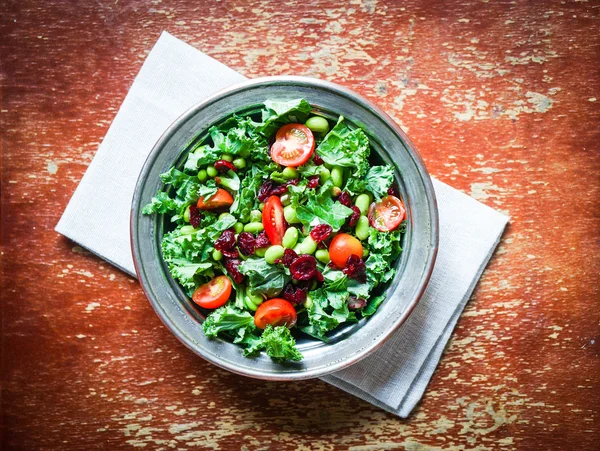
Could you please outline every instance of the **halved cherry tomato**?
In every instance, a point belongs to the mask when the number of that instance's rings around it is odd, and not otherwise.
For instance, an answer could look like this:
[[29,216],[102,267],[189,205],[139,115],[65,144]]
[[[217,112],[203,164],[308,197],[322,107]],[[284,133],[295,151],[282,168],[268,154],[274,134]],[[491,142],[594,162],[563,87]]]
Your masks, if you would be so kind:
[[349,256],[354,254],[361,258],[363,255],[363,247],[361,243],[357,238],[345,233],[340,233],[333,238],[329,247],[330,260],[339,268],[343,269],[346,265]]
[[223,189],[219,188],[216,193],[208,198],[208,200],[204,201],[204,196],[200,197],[197,203],[197,208],[204,210],[211,210],[230,206],[233,204],[234,200],[230,193]]
[[313,153],[315,148],[315,142],[313,133],[309,128],[301,124],[287,124],[280,128],[276,134],[276,140],[271,149],[271,159],[282,166],[296,167],[306,163]]
[[283,206],[279,197],[273,195],[268,198],[265,203],[262,214],[262,220],[265,231],[272,245],[281,245],[286,229],[285,219],[284,217]]
[[296,311],[292,304],[286,300],[279,298],[274,298],[262,303],[257,310],[254,317],[254,322],[257,328],[264,329],[269,325],[275,327],[283,325],[289,328],[293,327],[297,319]]
[[192,295],[192,300],[201,307],[209,309],[215,309],[225,304],[229,298],[232,290],[232,284],[228,277],[223,275],[214,278],[210,281],[197,288]]
[[401,200],[392,195],[388,195],[379,202],[377,203],[372,203],[369,209],[369,221],[372,227],[373,227],[380,231],[385,232],[391,231],[397,228],[406,216],[406,210]]

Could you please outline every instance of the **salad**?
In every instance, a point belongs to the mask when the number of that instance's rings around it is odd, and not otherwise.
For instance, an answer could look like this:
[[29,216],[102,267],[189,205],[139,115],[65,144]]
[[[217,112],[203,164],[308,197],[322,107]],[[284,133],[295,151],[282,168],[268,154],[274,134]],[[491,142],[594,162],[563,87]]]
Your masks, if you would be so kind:
[[172,276],[207,315],[202,327],[207,337],[229,339],[243,348],[244,355],[252,357],[263,351],[275,361],[298,361],[303,358],[296,346],[296,338],[302,334],[327,342],[329,333],[340,326],[372,315],[384,300],[383,287],[395,274],[394,263],[401,253],[401,242],[406,223],[405,208],[397,193],[391,165],[370,165],[370,143],[363,130],[350,126],[342,116],[335,122],[317,114],[305,99],[284,102],[267,100],[261,113],[245,117],[234,115],[191,141],[183,151],[187,158],[182,167],[174,167],[160,176],[165,187],[142,210],[144,214],[162,214],[169,224],[161,242],[162,254]]

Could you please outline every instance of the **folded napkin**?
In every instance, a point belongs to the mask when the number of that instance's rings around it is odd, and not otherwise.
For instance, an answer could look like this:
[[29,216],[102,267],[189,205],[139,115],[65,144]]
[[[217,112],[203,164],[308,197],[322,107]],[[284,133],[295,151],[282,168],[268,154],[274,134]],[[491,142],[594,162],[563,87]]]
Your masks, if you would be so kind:
[[[131,201],[138,174],[148,154],[165,129],[180,115],[199,101],[232,84],[244,81],[245,77],[167,33],[163,32],[141,69],[96,154],[70,201],[55,230],[135,277],[130,245],[129,224]],[[427,290],[408,320],[386,344],[372,355],[344,370],[322,378],[327,382],[399,416],[406,417],[420,399],[435,369],[456,322],[500,239],[508,218],[445,184],[434,180],[434,188],[438,199],[440,230],[438,258]]]

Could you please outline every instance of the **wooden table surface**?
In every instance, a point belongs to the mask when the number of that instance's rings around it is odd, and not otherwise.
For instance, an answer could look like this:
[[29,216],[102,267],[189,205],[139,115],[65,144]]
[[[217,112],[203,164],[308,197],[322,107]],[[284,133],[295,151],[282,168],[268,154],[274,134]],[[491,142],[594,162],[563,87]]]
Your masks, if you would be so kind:
[[[56,1],[8,0],[0,5],[2,185],[2,443],[5,449],[243,449],[568,450],[596,450],[600,439],[600,260],[600,3],[596,1],[562,1],[426,0],[286,1]],[[144,59],[163,29],[248,76],[295,74],[314,76],[340,83],[373,100],[392,115],[416,143],[432,175],[512,217],[510,226],[466,309],[421,403],[407,420],[402,420],[319,381],[273,383],[246,379],[218,369],[192,354],[167,331],[146,301],[136,281],[52,231],[107,130]]]

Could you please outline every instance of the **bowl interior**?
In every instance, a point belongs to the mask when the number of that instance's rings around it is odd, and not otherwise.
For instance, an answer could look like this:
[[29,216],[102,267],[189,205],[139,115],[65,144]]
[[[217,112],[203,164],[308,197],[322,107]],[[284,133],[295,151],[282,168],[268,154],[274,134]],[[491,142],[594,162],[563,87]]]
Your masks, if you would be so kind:
[[[233,372],[265,379],[294,379],[316,377],[336,371],[357,361],[375,349],[402,324],[421,296],[432,270],[437,250],[437,211],[430,179],[418,154],[408,139],[390,118],[367,101],[350,91],[327,82],[299,77],[274,77],[250,81],[226,90],[189,110],[169,128],[153,149],[140,174],[132,206],[132,246],[138,277],[147,296],[160,317],[176,336],[195,352],[210,361]],[[186,157],[183,150],[192,139],[233,114],[247,115],[258,110],[266,99],[289,100],[304,97],[320,113],[334,119],[341,114],[352,124],[363,128],[370,140],[374,162],[392,164],[401,194],[407,209],[408,222],[401,256],[396,264],[397,274],[385,290],[387,299],[371,318],[341,327],[332,334],[327,344],[304,336],[298,338],[298,347],[304,356],[303,362],[279,364],[264,355],[251,359],[242,356],[240,347],[224,340],[207,340],[200,325],[204,320],[204,312],[195,306],[171,277],[161,257],[160,243],[166,224],[161,215],[143,216],[140,209],[163,187],[159,175],[174,165],[182,165]]]

